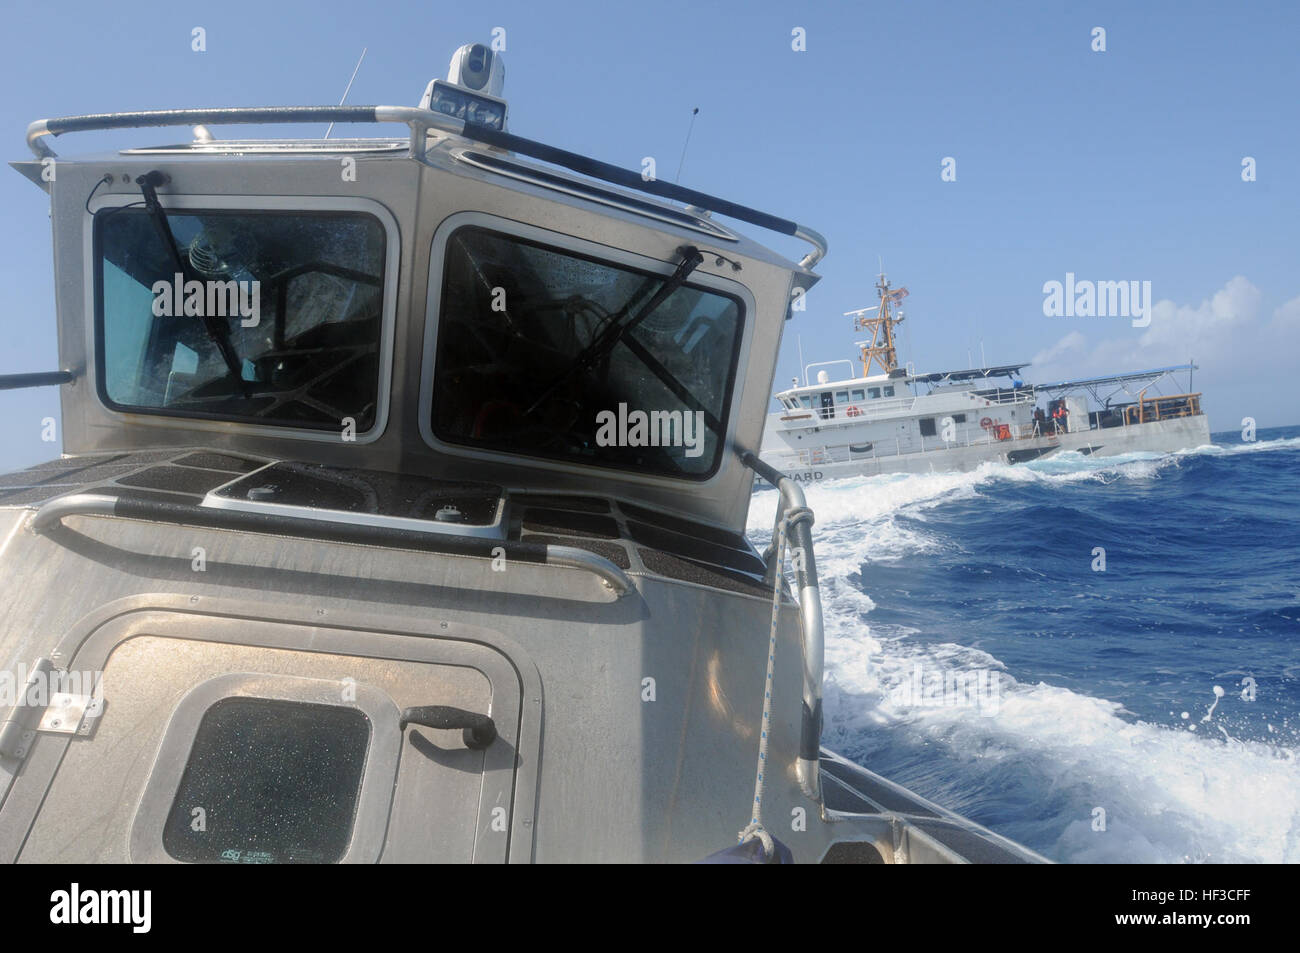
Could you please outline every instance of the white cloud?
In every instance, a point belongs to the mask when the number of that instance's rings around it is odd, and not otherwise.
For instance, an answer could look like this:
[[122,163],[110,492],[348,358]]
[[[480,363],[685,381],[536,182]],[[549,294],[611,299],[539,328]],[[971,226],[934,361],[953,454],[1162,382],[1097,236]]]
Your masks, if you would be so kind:
[[1071,355],[1076,355],[1084,351],[1086,347],[1086,339],[1083,334],[1077,331],[1072,331],[1054,345],[1034,355],[1031,361],[1033,366],[1040,367],[1054,364]]
[[1095,332],[1105,328],[1095,325],[1090,336],[1075,329],[1035,357],[1034,364],[1040,377],[1050,368],[1049,377],[1112,373],[1183,363],[1193,358],[1208,372],[1231,372],[1235,366],[1253,367],[1278,356],[1278,352],[1300,328],[1300,298],[1293,299],[1275,311],[1271,322],[1260,319],[1261,292],[1247,279],[1237,275],[1207,299],[1196,305],[1179,305],[1165,298],[1153,305],[1151,325],[1137,338],[1126,336],[1117,328],[1115,337],[1099,338]]
[[1236,275],[1210,297],[1194,305],[1179,305],[1165,298],[1153,305],[1151,325],[1137,338],[1125,334],[1126,327],[1105,324],[1105,319],[1077,319],[1095,322],[1090,326],[1075,328],[1033,358],[1033,379],[1043,381],[1105,375],[1185,363],[1192,359],[1199,366],[1194,385],[1206,393],[1206,405],[1216,426],[1228,423],[1239,414],[1252,414],[1261,418],[1261,426],[1300,422],[1300,400],[1294,390],[1279,395],[1275,380],[1294,374],[1300,349],[1300,296],[1290,299],[1266,318],[1261,313],[1263,294],[1246,277]]
[[1285,303],[1275,310],[1273,316],[1273,325],[1280,334],[1288,334],[1300,329],[1300,295]]

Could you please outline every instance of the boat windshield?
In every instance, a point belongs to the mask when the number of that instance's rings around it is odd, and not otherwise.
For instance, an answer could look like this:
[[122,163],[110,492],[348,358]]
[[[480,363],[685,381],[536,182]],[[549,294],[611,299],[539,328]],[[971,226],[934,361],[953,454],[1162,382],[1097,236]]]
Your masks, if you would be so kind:
[[374,426],[378,401],[386,235],[374,216],[352,211],[190,210],[166,212],[166,231],[144,208],[120,207],[98,211],[95,220],[97,280],[97,366],[101,399],[118,410],[326,430],[365,432]]
[[[463,227],[450,236],[445,257],[430,419],[434,436],[446,443],[693,479],[705,479],[719,467],[742,337],[743,306],[736,297],[689,284],[675,288],[657,307],[635,319],[668,278],[478,227]],[[629,327],[608,349],[591,347],[601,334],[623,324]]]

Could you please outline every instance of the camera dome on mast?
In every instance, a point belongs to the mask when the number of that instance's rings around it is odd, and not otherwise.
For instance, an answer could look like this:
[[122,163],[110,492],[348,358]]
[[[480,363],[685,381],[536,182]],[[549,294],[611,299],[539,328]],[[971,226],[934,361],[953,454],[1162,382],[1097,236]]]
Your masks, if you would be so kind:
[[456,50],[451,59],[446,80],[433,79],[428,85],[420,101],[420,107],[445,114],[464,121],[504,131],[506,127],[507,102],[502,98],[505,68],[502,56],[483,44],[466,44]]

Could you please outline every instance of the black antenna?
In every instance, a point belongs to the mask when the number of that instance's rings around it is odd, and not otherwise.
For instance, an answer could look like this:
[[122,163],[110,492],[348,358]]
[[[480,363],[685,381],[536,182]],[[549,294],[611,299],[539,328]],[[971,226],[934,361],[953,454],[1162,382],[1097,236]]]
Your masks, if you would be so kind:
[[699,111],[699,107],[695,107],[692,111],[691,119],[686,138],[679,163],[679,167],[673,183],[679,183],[681,172],[696,116]]
[[[342,97],[338,106],[344,105],[353,83],[368,49],[363,47],[363,51],[356,65]],[[328,127],[326,132],[324,138],[328,139],[334,124],[332,121]]]

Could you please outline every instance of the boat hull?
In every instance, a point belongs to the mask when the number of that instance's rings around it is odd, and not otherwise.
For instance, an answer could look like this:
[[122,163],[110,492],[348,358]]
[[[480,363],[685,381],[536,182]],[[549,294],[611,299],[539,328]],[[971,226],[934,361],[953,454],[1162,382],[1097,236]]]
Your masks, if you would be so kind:
[[988,463],[1021,464],[1067,452],[1106,457],[1138,452],[1169,453],[1211,444],[1208,418],[1203,415],[1192,416],[1056,435],[942,448],[919,452],[890,455],[854,454],[856,458],[793,468],[782,464],[778,454],[762,458],[800,483],[897,473],[968,472]]

